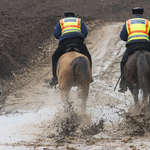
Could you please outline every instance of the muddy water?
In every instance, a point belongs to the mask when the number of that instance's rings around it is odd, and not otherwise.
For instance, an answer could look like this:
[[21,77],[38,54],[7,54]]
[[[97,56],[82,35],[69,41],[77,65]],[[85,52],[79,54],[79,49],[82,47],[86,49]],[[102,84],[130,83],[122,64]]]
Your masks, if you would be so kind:
[[[56,129],[52,128],[63,118],[63,104],[61,101],[58,87],[54,88],[50,88],[46,80],[51,78],[50,67],[40,68],[35,76],[31,77],[31,82],[26,86],[21,89],[19,89],[14,93],[8,96],[5,105],[1,111],[0,122],[0,149],[9,149],[16,150],[21,149],[30,150],[34,149],[39,150],[64,149],[92,150],[107,149],[145,149],[150,149],[150,141],[149,134],[143,137],[133,137],[127,136],[122,128],[124,123],[123,113],[134,107],[134,102],[129,90],[125,94],[117,93],[118,85],[115,91],[113,90],[120,75],[120,61],[125,49],[125,43],[120,40],[119,33],[122,27],[123,23],[106,23],[104,27],[101,27],[97,30],[91,32],[86,40],[86,42],[92,56],[93,64],[93,74],[94,82],[90,86],[89,96],[87,102],[87,124],[90,123],[97,125],[102,119],[104,122],[103,127],[103,131],[95,134],[85,136],[82,138],[73,137],[62,139],[57,136],[57,139],[52,133],[56,133]],[[76,87],[73,87],[71,93],[71,99],[73,103],[75,113],[80,112],[80,101],[76,95]],[[82,131],[78,130],[76,133]]]

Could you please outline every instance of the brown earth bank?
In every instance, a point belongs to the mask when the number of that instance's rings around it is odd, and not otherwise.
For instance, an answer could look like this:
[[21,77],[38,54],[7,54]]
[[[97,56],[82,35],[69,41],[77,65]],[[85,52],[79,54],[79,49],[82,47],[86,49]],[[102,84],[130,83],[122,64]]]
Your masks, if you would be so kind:
[[0,34],[0,88],[3,89],[5,85],[15,78],[15,75],[26,72],[28,69],[41,64],[41,59],[47,63],[52,58],[43,51],[46,41],[53,35],[54,27],[60,18],[63,17],[64,12],[69,10],[74,11],[77,17],[81,17],[86,23],[93,20],[98,19],[105,21],[125,21],[132,16],[131,11],[132,7],[140,6],[144,8],[145,10],[144,16],[149,19],[150,17],[150,11],[149,6],[150,2],[147,0],[139,0],[138,2],[135,0],[131,0],[127,1],[123,0],[112,0],[114,1],[106,0],[93,0],[95,1],[87,0],[66,0],[62,1],[58,0],[25,0],[27,1],[19,0],[0,0],[0,29],[1,27]]

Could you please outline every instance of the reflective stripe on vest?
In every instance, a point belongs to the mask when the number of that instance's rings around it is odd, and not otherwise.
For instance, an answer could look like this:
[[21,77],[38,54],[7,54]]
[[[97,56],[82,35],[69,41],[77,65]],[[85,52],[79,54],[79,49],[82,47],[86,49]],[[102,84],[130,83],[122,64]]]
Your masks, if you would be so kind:
[[60,21],[61,31],[61,35],[62,35],[69,32],[81,32],[81,19],[76,18],[72,17],[67,17],[69,18],[61,19]]
[[137,19],[132,19],[128,20],[126,24],[128,35],[128,41],[140,39],[145,39],[149,41],[149,33],[148,35],[149,31],[149,24],[148,20],[139,18],[135,18]]

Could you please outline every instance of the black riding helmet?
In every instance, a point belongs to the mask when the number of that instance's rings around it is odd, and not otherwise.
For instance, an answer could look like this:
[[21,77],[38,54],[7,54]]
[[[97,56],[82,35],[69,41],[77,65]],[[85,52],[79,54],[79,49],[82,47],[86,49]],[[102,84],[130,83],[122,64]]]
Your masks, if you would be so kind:
[[133,15],[138,14],[143,14],[144,10],[144,9],[140,7],[136,7],[132,9],[132,13]]
[[71,16],[74,17],[75,15],[76,14],[70,11],[66,12],[64,14],[65,17]]

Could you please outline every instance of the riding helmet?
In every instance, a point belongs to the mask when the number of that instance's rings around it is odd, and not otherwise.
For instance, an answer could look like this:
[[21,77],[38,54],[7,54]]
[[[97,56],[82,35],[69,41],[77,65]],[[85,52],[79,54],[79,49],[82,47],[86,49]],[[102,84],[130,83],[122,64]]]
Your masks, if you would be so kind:
[[74,17],[75,15],[76,14],[70,11],[66,12],[64,14],[65,17],[71,16]]
[[133,15],[136,14],[143,14],[144,10],[144,9],[140,7],[136,7],[132,9],[132,13]]

